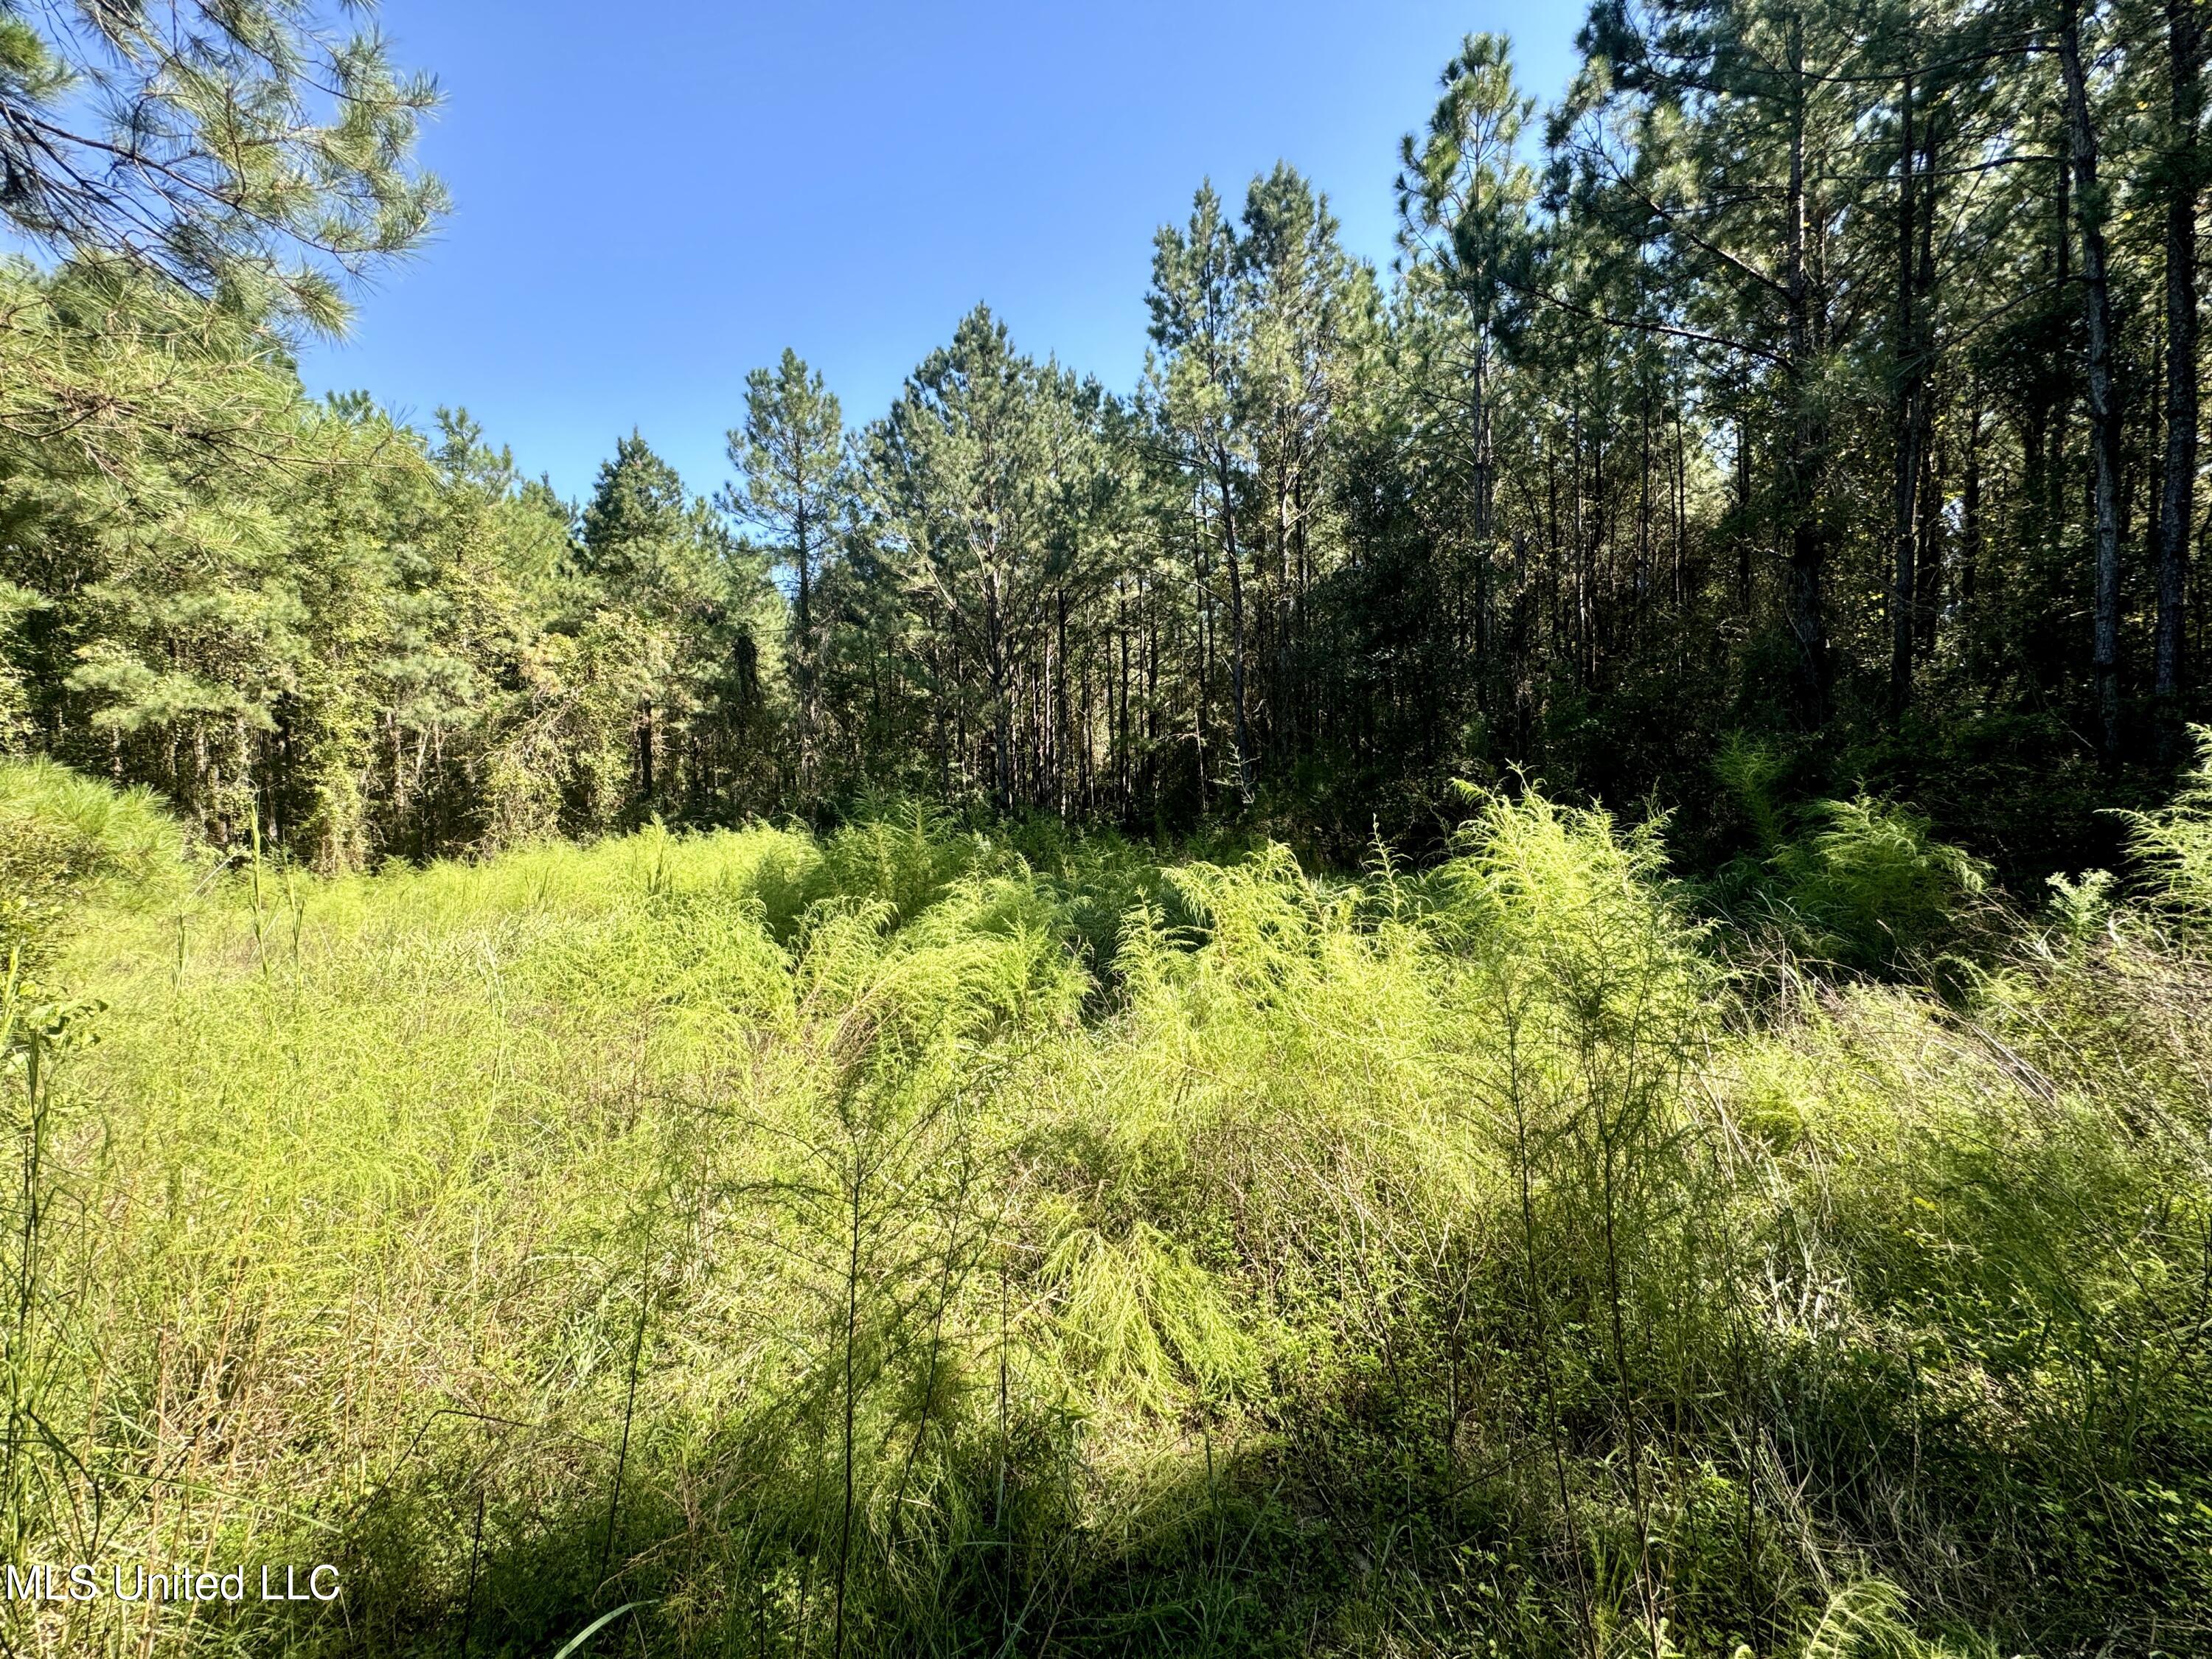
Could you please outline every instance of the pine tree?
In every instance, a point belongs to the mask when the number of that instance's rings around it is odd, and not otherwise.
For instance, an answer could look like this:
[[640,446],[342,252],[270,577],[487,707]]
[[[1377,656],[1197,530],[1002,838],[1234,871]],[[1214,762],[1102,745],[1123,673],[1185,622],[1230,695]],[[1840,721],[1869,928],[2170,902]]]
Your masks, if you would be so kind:
[[337,27],[353,5],[332,17],[312,0],[155,0],[155,3],[28,7],[12,0],[0,9],[0,214],[21,236],[67,259],[148,270],[254,316],[285,315],[331,332],[345,322],[345,284],[420,246],[447,202],[442,185],[414,164],[418,124],[438,100],[430,77],[398,73],[374,32]]
[[775,561],[793,576],[794,605],[787,647],[797,707],[796,761],[799,799],[811,806],[817,798],[822,741],[822,626],[815,598],[853,496],[839,401],[788,348],[775,369],[756,368],[746,376],[746,422],[727,434],[728,454],[743,481],[723,492],[723,508],[767,534]]

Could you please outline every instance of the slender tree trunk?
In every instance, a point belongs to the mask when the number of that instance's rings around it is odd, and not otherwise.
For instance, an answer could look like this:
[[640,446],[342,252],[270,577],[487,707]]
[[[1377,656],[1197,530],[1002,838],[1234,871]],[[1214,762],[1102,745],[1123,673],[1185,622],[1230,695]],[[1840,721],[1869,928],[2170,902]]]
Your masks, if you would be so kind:
[[2107,767],[2118,763],[2120,744],[2120,703],[2118,678],[2119,556],[2118,447],[2119,420],[2112,368],[2113,325],[2104,229],[2105,199],[2098,180],[2098,152],[2081,55],[2077,0],[2064,0],[2057,50],[2065,90],[2076,217],[2081,244],[2086,329],[2085,371],[2090,419],[2095,574],[2092,659],[2098,715],[2100,758]]
[[1005,621],[995,582],[987,580],[984,597],[984,667],[991,695],[992,788],[994,806],[1002,813],[1012,811],[1013,787],[1012,726],[1013,720],[1012,671],[1005,639]]
[[1141,781],[1146,801],[1157,811],[1158,804],[1159,744],[1160,725],[1158,691],[1159,665],[1159,618],[1158,610],[1146,600],[1151,597],[1140,589],[1139,602],[1146,624],[1145,690],[1146,702],[1144,732],[1146,745]]
[[1830,696],[1829,647],[1825,617],[1825,538],[1817,489],[1820,441],[1812,380],[1814,339],[1811,288],[1807,258],[1808,216],[1806,165],[1807,94],[1802,19],[1792,15],[1789,39],[1790,70],[1793,78],[1785,235],[1789,365],[1793,425],[1785,479],[1790,526],[1785,591],[1789,621],[1796,644],[1801,720],[1816,728],[1827,721]]
[[1206,560],[1209,528],[1204,522],[1202,501],[1197,505],[1194,539],[1194,653],[1198,667],[1197,692],[1192,718],[1194,761],[1200,806],[1202,811],[1206,793],[1206,726],[1209,718],[1214,639],[1211,597]]
[[[1980,453],[1983,416],[1978,399],[1968,417],[1962,487],[1960,552],[1959,596],[1970,607],[1978,597],[1984,537]],[[1972,618],[1966,619],[1971,630]]]
[[1304,528],[1305,459],[1302,447],[1291,472],[1278,550],[1276,608],[1277,683],[1269,703],[1270,736],[1278,773],[1288,770],[1298,751],[1300,740],[1300,694],[1294,645],[1298,617],[1297,554]]
[[2165,460],[2159,523],[2154,671],[2161,755],[2170,760],[2179,735],[2177,703],[2183,686],[2185,604],[2198,441],[2197,225],[2199,195],[2197,130],[2202,112],[2203,21],[2196,0],[2166,0],[2172,131],[2165,233],[2165,297],[2167,343]]
[[1244,612],[1240,550],[1236,523],[1232,479],[1225,450],[1217,445],[1214,453],[1215,471],[1221,500],[1221,533],[1229,583],[1231,636],[1230,670],[1237,781],[1241,804],[1249,807],[1254,799],[1250,738],[1248,722],[1244,639]]
[[1748,511],[1751,496],[1751,462],[1748,419],[1738,417],[1735,474],[1735,511],[1741,521],[1736,533],[1737,553],[1736,597],[1739,613],[1747,626],[1754,610],[1753,539],[1748,528]]
[[1048,734],[1051,747],[1050,785],[1058,814],[1064,818],[1069,816],[1071,799],[1066,776],[1069,754],[1073,745],[1073,731],[1068,702],[1067,669],[1067,611],[1065,586],[1055,589],[1056,627],[1055,655],[1051,683],[1053,709]]
[[[803,508],[795,516],[793,525],[793,550],[796,576],[796,647],[794,665],[799,704],[799,793],[802,804],[811,805],[814,799],[817,760],[818,714],[811,605],[812,550],[809,543],[810,525]],[[799,481],[801,491],[805,487],[803,474]]]
[[1924,394],[1924,371],[1915,301],[1916,173],[1913,82],[1909,72],[1902,82],[1899,112],[1896,344],[1898,357],[1893,404],[1893,573],[1889,604],[1892,640],[1889,693],[1893,719],[1902,719],[1911,702],[1914,665],[1917,505],[1917,492],[1921,471],[1919,404]]
[[1923,470],[1917,488],[1918,515],[1915,616],[1918,659],[1924,665],[1934,659],[1942,609],[1946,570],[1943,507],[1945,448],[1934,428],[1934,408],[1938,394],[1932,386],[1923,392],[1922,423],[1918,441]]
[[1119,702],[1118,747],[1115,773],[1124,821],[1133,822],[1135,785],[1135,772],[1132,746],[1133,726],[1131,715],[1132,690],[1130,641],[1127,616],[1127,600],[1121,581],[1116,580]]

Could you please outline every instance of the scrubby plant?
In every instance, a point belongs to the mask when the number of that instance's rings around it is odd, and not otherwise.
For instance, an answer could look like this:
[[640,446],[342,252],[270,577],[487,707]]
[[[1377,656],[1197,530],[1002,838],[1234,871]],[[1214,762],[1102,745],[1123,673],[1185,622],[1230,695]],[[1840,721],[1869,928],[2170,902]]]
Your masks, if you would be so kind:
[[1806,832],[1778,849],[1771,864],[1778,880],[1776,897],[1788,930],[1803,954],[1849,969],[1869,970],[1921,962],[1968,939],[1982,919],[1978,908],[1989,886],[1987,868],[1962,849],[1934,838],[1926,817],[1895,803],[1861,797],[1820,803],[1809,811]]
[[1719,910],[1751,932],[1765,933],[1796,955],[1834,970],[1881,975],[1925,971],[1948,954],[1967,951],[1992,934],[1990,869],[1962,848],[1936,838],[1927,817],[1902,804],[1860,793],[1849,799],[1816,799],[1790,812],[1775,797],[1786,765],[1773,749],[1738,737],[1716,757],[1715,772],[1753,830],[1759,850],[1735,859],[1706,885]]
[[2185,774],[2170,805],[2156,811],[2122,813],[2131,827],[2130,848],[2156,884],[2156,893],[2166,911],[2186,925],[2200,924],[2212,911],[2212,727],[2191,727],[2197,751],[2194,765]]
[[13,957],[27,975],[42,967],[81,908],[98,899],[122,906],[149,904],[175,892],[186,874],[186,846],[182,829],[146,788],[117,789],[40,757],[0,760],[0,969]]
[[1127,842],[1001,835],[887,807],[817,840],[795,829],[629,837],[330,880],[245,869],[208,887],[179,952],[175,907],[99,902],[59,969],[110,1004],[91,1048],[53,1042],[0,1078],[25,1153],[6,1267],[37,1291],[9,1344],[12,1512],[23,1557],[337,1560],[344,1611],[94,1604],[5,1610],[10,1641],[58,1651],[596,1652],[720,1654],[1481,1652],[1585,1658],[2056,1652],[2204,1637],[2212,1451],[2201,1366],[2212,985],[2179,929],[2120,908],[2071,943],[2045,929],[1997,947],[1943,1000],[1853,974],[1753,997],[1665,865],[1661,823],[1631,830],[1533,793],[1476,796],[1443,860],[1419,872],[1383,851],[1357,877],[1312,873],[1280,847],[1213,860],[1150,860]]

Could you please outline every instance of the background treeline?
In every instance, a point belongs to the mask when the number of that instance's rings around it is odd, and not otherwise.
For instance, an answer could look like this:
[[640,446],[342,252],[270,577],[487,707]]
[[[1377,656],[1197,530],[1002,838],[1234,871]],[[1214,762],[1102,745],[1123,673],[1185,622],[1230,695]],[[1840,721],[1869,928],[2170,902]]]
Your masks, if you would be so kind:
[[769,685],[778,671],[752,647],[774,596],[704,503],[687,499],[672,471],[630,439],[587,510],[575,514],[541,482],[524,482],[463,415],[441,410],[432,437],[398,426],[362,397],[309,403],[270,339],[103,270],[41,280],[20,269],[0,274],[11,386],[44,369],[90,413],[76,425],[33,410],[0,439],[0,535],[9,646],[0,677],[0,719],[10,741],[167,794],[217,842],[243,843],[252,829],[325,867],[613,826],[641,805],[702,817],[772,799]]
[[[732,476],[708,506],[633,435],[577,507],[527,481],[458,413],[421,436],[362,400],[306,400],[283,341],[337,303],[259,239],[155,275],[128,233],[15,216],[75,262],[0,277],[0,716],[9,744],[166,793],[219,840],[260,834],[323,866],[493,847],[543,833],[836,807],[884,790],[1169,830],[1243,817],[1340,856],[1382,831],[1419,847],[1448,818],[1449,781],[1528,771],[1568,795],[1678,807],[1686,857],[1724,855],[1748,828],[1711,759],[1735,737],[1785,800],[1865,788],[1905,793],[2012,871],[2109,855],[2095,807],[2158,794],[2179,758],[2205,617],[2188,578],[2200,528],[2197,238],[2202,197],[2202,17],[2191,3],[1599,3],[1572,86],[1539,121],[1497,39],[1470,38],[1401,158],[1401,253],[1388,278],[1344,251],[1324,198],[1286,166],[1226,198],[1209,185],[1156,240],[1143,383],[1121,395],[1022,350],[981,307],[915,371],[891,410],[858,429],[795,356],[732,389]],[[301,219],[289,232],[343,272],[410,245],[438,204],[404,144],[425,91],[380,71],[354,89],[391,131],[327,140],[366,230]]]

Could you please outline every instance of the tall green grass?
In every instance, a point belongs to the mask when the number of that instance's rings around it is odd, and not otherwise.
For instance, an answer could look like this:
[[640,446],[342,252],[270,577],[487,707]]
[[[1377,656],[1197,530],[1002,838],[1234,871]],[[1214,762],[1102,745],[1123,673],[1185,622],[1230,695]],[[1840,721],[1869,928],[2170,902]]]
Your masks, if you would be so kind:
[[[1667,872],[1661,837],[1537,799],[1480,799],[1442,865],[1316,878],[1278,848],[1218,861],[1163,862],[1118,841],[969,830],[896,807],[817,840],[780,829],[520,848],[491,861],[325,881],[252,861],[207,881],[131,882],[90,907],[48,974],[98,1011],[9,993],[5,1091],[17,1152],[9,1231],[6,1480],[15,1560],[337,1563],[346,1589],[335,1605],[6,1605],[7,1639],[38,1653],[556,1654],[804,1655],[1219,1654],[1842,1655],[2185,1652],[2212,1647],[2212,1234],[2205,908],[2171,848],[2209,834],[2201,795],[2142,826],[2145,880],[2013,925],[1932,993],[1899,975],[1796,963],[1753,976]],[[1806,854],[1840,887],[1864,859],[1841,841]]]

